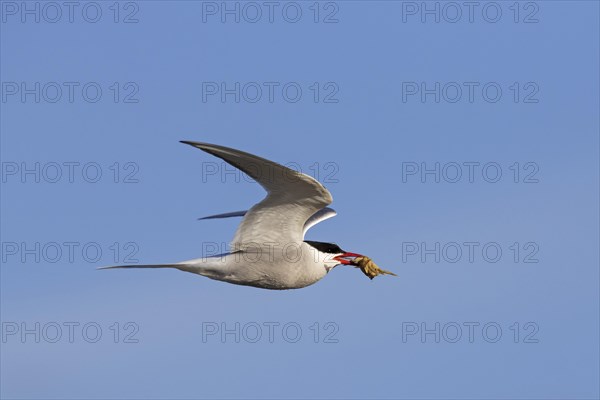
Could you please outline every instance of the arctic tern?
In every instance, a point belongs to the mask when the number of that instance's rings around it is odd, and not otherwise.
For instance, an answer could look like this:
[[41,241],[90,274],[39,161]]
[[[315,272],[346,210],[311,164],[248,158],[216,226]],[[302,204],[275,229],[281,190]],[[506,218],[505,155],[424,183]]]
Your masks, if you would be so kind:
[[200,258],[169,264],[139,265],[135,264],[104,267],[100,269],[125,268],[172,268],[201,275],[209,278],[234,284],[277,290],[302,288],[313,284],[325,277],[335,266],[343,264],[355,265],[351,260],[365,257],[357,253],[346,252],[334,243],[303,240],[307,230],[316,224],[336,215],[335,211],[327,206],[333,202],[331,194],[322,184],[312,177],[263,158],[238,150],[218,145],[189,141],[181,142],[204,151],[223,160],[247,174],[266,190],[268,196],[248,210],[209,216],[201,219],[244,217],[236,230],[229,253],[216,256]]

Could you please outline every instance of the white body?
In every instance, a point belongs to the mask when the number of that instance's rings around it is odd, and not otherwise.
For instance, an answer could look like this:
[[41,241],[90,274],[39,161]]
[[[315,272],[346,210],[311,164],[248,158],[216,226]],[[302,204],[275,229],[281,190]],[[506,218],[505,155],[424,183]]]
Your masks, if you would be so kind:
[[215,257],[200,258],[183,262],[176,267],[181,270],[205,276],[209,278],[234,284],[252,286],[267,289],[293,289],[302,288],[315,283],[324,277],[339,262],[333,259],[332,255],[321,252],[303,242],[298,244],[289,244],[285,246],[270,246],[260,249],[255,249],[230,253]]

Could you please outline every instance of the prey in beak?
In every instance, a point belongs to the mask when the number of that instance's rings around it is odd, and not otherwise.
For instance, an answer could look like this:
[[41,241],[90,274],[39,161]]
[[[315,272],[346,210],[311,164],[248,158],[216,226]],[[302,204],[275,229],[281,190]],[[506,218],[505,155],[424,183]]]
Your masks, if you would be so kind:
[[333,258],[342,264],[347,265],[352,265],[358,268],[360,268],[363,273],[372,280],[375,277],[379,275],[390,275],[397,276],[397,275],[389,271],[380,268],[368,257],[360,254],[354,253],[349,253],[347,252]]
[[343,251],[336,243],[331,243],[311,241],[303,241],[317,250],[328,255],[327,260],[332,260],[338,263],[334,265],[331,261],[326,267],[328,272],[337,265],[351,265],[357,268],[360,268],[365,275],[371,279],[379,275],[384,275],[384,274],[397,276],[394,273],[381,269],[368,257],[361,254]]

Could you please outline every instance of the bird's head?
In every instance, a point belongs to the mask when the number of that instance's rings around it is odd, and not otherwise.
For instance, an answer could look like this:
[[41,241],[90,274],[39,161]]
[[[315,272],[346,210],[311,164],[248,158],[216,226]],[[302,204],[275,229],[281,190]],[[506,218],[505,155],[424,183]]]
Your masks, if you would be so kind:
[[336,243],[332,243],[309,241],[304,241],[317,250],[323,256],[323,260],[327,273],[336,266],[341,264],[348,265],[348,264],[353,265],[352,260],[357,257],[362,257],[361,254],[343,251]]

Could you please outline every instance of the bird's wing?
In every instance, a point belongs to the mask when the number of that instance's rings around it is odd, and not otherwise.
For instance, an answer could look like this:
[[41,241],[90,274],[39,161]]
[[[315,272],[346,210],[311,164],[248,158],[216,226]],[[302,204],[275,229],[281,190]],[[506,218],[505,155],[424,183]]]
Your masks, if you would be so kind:
[[325,220],[335,216],[337,213],[333,208],[326,207],[314,213],[305,223],[303,230],[303,235],[313,226]]
[[[284,246],[291,243],[296,244],[303,241],[306,221],[317,212],[332,203],[332,195],[317,180],[305,174],[293,170],[276,163],[248,153],[222,146],[196,142],[182,141],[184,143],[200,149],[221,159],[244,172],[259,183],[267,192],[267,196],[248,211],[238,227],[231,245],[233,251],[266,246]],[[321,215],[317,222],[326,218]]]
[[[334,209],[329,207],[325,207],[314,214],[306,221],[303,230],[305,234],[313,226],[338,214]],[[245,210],[243,211],[238,211],[207,216],[205,217],[199,218],[199,220],[215,219],[235,217],[243,217],[249,210]]]
[[238,211],[220,214],[212,215],[204,217],[198,218],[198,220],[217,219],[223,218],[238,217],[242,217],[247,213],[247,209],[242,211]]

